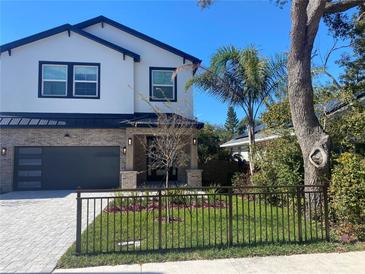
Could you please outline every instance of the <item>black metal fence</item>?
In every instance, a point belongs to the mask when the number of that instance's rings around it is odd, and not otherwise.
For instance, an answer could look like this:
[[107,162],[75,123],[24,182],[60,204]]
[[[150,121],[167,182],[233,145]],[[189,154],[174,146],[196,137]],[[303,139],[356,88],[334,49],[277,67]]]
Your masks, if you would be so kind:
[[230,187],[183,188],[165,189],[121,190],[78,190],[77,198],[76,254],[92,254],[110,252],[158,251],[176,249],[184,249],[264,244],[281,242],[286,243],[297,243],[322,240],[329,240],[329,232],[327,190],[326,186],[278,186],[274,188],[260,187],[246,187],[238,190]]

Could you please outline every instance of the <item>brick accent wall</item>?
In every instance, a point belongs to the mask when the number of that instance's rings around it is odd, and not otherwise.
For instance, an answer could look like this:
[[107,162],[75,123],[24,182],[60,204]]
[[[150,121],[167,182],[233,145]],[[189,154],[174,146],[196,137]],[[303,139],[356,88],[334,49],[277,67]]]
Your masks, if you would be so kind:
[[196,169],[189,169],[191,170],[187,170],[187,185],[190,187],[201,187],[202,185],[202,170]]
[[120,146],[120,157],[121,155],[120,168],[121,171],[125,170],[125,156],[122,151],[123,147],[126,146],[126,133],[125,129],[24,129],[8,129],[0,128],[0,147],[7,147],[7,154],[4,156],[0,156],[0,193],[14,190],[13,189],[13,179],[14,157],[14,146]]

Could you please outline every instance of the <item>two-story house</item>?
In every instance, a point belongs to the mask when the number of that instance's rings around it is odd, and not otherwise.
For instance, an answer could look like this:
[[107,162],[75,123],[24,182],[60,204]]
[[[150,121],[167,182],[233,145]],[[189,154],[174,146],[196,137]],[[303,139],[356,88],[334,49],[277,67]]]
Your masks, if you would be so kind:
[[[146,136],[159,128],[153,128],[154,121],[157,117],[154,108],[166,113],[176,113],[193,121],[193,96],[191,90],[185,91],[185,84],[195,73],[195,69],[186,69],[179,71],[175,77],[175,68],[185,65],[199,64],[202,60],[103,16],[100,16],[74,25],[66,24],[1,46],[0,67],[0,139],[1,146],[0,165],[0,192],[36,189],[113,188],[120,187],[126,188],[136,188],[138,182],[147,182],[161,179],[162,173],[157,170],[149,170],[144,149],[137,136]],[[190,155],[190,164],[186,168],[174,169],[171,179],[194,185],[201,185],[201,173],[198,169],[196,136],[192,135],[188,151]],[[202,123],[196,123],[194,133],[201,127]]]

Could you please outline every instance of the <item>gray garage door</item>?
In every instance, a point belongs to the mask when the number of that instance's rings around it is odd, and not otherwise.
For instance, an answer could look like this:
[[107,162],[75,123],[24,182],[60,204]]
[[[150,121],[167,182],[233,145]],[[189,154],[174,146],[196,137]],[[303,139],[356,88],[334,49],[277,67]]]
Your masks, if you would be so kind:
[[15,154],[14,175],[15,183],[16,190],[44,189],[75,189],[78,187],[91,189],[96,188],[116,188],[119,184],[120,156],[120,147],[15,147]]

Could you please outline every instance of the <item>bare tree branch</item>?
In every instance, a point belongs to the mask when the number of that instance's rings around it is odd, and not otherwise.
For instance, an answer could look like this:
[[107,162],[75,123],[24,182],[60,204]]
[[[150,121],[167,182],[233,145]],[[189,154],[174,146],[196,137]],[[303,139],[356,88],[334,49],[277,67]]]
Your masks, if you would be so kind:
[[330,14],[335,13],[342,12],[357,6],[363,4],[365,4],[365,1],[363,0],[342,0],[344,1],[328,2],[326,3],[324,11],[324,14]]
[[324,74],[330,78],[337,89],[341,89],[342,87],[335,77],[328,71],[328,67],[327,67],[329,59],[334,52],[340,49],[347,48],[351,46],[351,44],[347,45],[345,45],[337,46],[338,41],[339,40],[335,39],[333,44],[329,50],[323,58],[321,54],[320,55],[320,50],[315,50],[322,62],[321,66],[312,68],[312,73],[313,75]]
[[312,48],[319,26],[319,23],[323,15],[323,12],[326,4],[326,0],[311,0],[308,5],[307,8],[307,21],[308,19],[307,26],[307,41],[308,47]]
[[325,76],[326,75],[330,78],[332,79],[334,85],[339,89],[343,88],[342,87],[337,80],[331,73],[326,70],[324,72]]
[[361,21],[364,16],[365,16],[365,12],[362,12],[358,17],[356,20],[357,22]]

